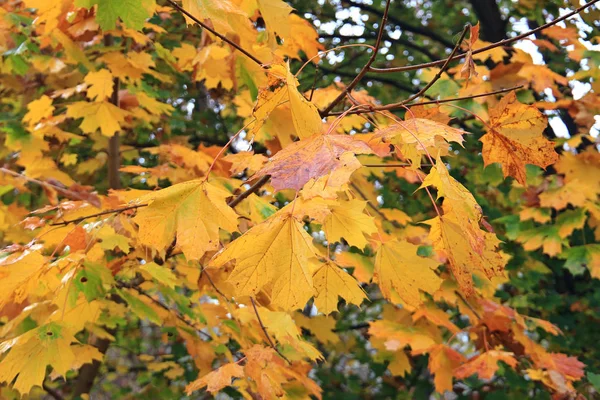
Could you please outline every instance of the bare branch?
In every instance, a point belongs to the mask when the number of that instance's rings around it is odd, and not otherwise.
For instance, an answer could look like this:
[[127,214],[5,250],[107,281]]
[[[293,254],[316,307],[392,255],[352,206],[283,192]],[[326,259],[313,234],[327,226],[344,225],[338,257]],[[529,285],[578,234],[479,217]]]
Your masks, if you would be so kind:
[[168,0],[166,1],[179,11],[191,19],[200,26],[227,43],[236,49],[249,58],[257,64],[262,67],[264,63],[254,56],[237,44],[229,39],[225,36],[219,33],[201,21],[193,15],[172,0]]
[[332,101],[324,110],[320,111],[321,116],[327,116],[333,108],[346,98],[346,94],[352,91],[369,70],[370,67],[376,59],[381,43],[389,11],[391,0],[387,0],[384,12],[382,18],[376,42],[373,51],[369,60],[350,84],[346,86],[345,90]]
[[234,208],[242,201],[248,197],[253,193],[257,192],[263,185],[267,183],[270,178],[270,175],[265,175],[257,181],[247,190],[239,195],[228,203],[230,207]]
[[[498,47],[506,45],[527,37],[554,25],[580,13],[600,0],[593,0],[571,12],[564,15],[536,28],[524,33],[511,38],[505,39],[481,48],[476,50],[472,51],[473,55],[485,52]],[[369,67],[369,71],[377,73],[390,73],[410,71],[442,65],[448,60],[446,58],[441,60],[419,64],[400,67],[382,68]],[[467,52],[447,58],[451,61],[463,58],[469,53]]]
[[464,28],[458,41],[457,42],[450,55],[446,60],[446,61],[430,82],[424,87],[416,93],[405,100],[396,104],[400,105],[404,105],[416,99],[422,95],[438,80],[439,80],[448,67],[451,60],[458,50],[461,45],[464,38],[470,27],[469,23]]
[[258,312],[255,301],[253,297],[250,297],[251,302],[258,321],[262,330],[266,337],[270,345],[279,355],[281,357],[285,360],[291,365],[291,361],[284,355],[279,351],[275,345],[266,329]]
[[416,106],[434,104],[440,104],[489,96],[500,94],[520,89],[523,85],[516,86],[485,93],[460,97],[446,99],[434,100],[422,102],[404,104],[396,103],[380,106],[365,105],[362,109],[357,109],[345,112],[337,112],[329,114],[331,116],[359,114],[381,111],[391,110],[399,108],[403,108],[409,106]]

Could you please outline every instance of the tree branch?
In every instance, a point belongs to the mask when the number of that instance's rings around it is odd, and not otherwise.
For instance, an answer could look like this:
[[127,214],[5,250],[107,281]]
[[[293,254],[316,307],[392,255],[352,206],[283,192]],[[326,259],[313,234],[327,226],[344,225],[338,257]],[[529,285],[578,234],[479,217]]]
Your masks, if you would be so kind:
[[266,329],[265,325],[264,325],[260,316],[253,297],[250,297],[251,302],[258,321],[263,332],[266,337],[268,342],[269,342],[271,348],[276,351],[279,355],[281,357],[289,363],[287,364],[291,364],[291,361],[284,355],[279,351],[275,345]]
[[347,93],[351,92],[365,75],[377,57],[388,16],[391,0],[387,0],[384,12],[381,21],[377,38],[372,55],[371,56],[368,61],[351,83],[346,86],[345,90],[324,109],[325,110],[320,111],[321,116],[327,116],[330,111],[345,98]]
[[219,33],[201,21],[193,15],[172,0],[168,0],[166,1],[179,11],[188,17],[203,28],[210,32],[236,49],[249,58],[257,64],[262,67],[264,63],[254,56],[237,44],[229,39],[225,36]]
[[[527,37],[535,33],[543,30],[565,20],[578,14],[596,3],[600,0],[591,0],[591,1],[569,13],[566,14],[534,29],[511,38],[505,39],[473,51],[472,50],[472,55],[482,53],[498,47],[506,45]],[[369,67],[369,71],[377,73],[390,73],[411,71],[425,68],[434,67],[444,64],[448,59],[442,59],[437,61],[400,67],[382,68]],[[469,53],[465,52],[451,57],[451,61],[463,58]]]
[[[446,47],[451,48],[453,47],[453,43],[442,36],[421,26],[411,24],[401,20],[393,15],[389,15],[388,18],[391,22],[397,25],[403,30],[427,37],[440,43]],[[371,5],[360,3],[350,0],[341,0],[341,3],[356,7],[364,11],[369,12],[380,17],[383,17],[383,13],[379,10]]]
[[409,106],[419,106],[433,104],[440,104],[471,99],[490,96],[517,90],[523,87],[522,85],[516,86],[485,93],[460,97],[412,103],[405,104],[395,103],[379,106],[364,105],[364,109],[357,109],[349,111],[336,112],[328,115],[331,116],[336,116],[344,114],[348,115],[368,113],[378,111],[387,111],[395,109],[402,108]]

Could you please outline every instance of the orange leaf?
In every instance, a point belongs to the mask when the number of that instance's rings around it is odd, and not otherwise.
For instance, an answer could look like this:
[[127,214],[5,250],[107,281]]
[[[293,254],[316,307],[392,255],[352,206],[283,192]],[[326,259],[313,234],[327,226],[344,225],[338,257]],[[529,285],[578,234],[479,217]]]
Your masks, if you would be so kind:
[[526,185],[526,175],[525,164],[532,164],[544,168],[558,160],[558,156],[554,149],[554,144],[543,137],[543,132],[547,124],[546,117],[538,110],[532,106],[521,104],[517,99],[515,94],[512,92],[503,98],[498,105],[490,110],[490,129],[480,140],[483,144],[482,154],[486,166],[496,162],[501,163],[504,177],[512,176],[521,184]]
[[459,379],[465,379],[476,373],[480,379],[491,379],[498,369],[498,361],[502,361],[514,368],[516,367],[517,363],[513,353],[509,352],[494,350],[490,350],[471,359],[455,371],[455,376]]
[[186,392],[189,396],[193,392],[207,386],[207,390],[213,394],[221,390],[227,386],[230,386],[233,378],[239,378],[244,376],[244,371],[242,367],[235,363],[228,363],[213,371],[203,377],[192,382],[186,387]]

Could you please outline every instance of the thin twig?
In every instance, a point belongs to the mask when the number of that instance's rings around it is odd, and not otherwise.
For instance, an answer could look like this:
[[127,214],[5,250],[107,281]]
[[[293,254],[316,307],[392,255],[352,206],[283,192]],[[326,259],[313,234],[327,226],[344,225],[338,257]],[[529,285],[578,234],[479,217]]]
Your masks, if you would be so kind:
[[158,306],[169,312],[173,312],[176,318],[200,334],[205,336],[208,340],[213,340],[213,337],[209,334],[203,331],[191,322],[185,319],[185,317],[176,310],[171,308],[160,301],[156,299],[140,288],[136,285],[128,285],[122,282],[118,282],[116,287],[123,288],[127,288],[132,289],[136,291],[141,295],[145,296]]
[[234,208],[242,201],[248,197],[252,194],[258,191],[261,187],[267,183],[270,178],[270,175],[265,175],[258,180],[253,184],[251,185],[249,189],[239,195],[228,203],[228,206]]
[[[514,37],[505,39],[473,51],[471,54],[473,55],[485,52],[501,46],[506,45],[527,37],[554,25],[582,12],[600,0],[593,0],[571,12],[564,15],[536,28]],[[380,68],[369,67],[369,71],[377,73],[390,73],[411,71],[426,68],[438,66],[443,64],[450,58],[450,61],[464,58],[469,52],[465,52],[446,59],[443,59],[431,62],[419,64],[400,67]]]
[[168,3],[195,22],[203,28],[207,30],[236,49],[249,58],[257,64],[262,67],[264,63],[254,56],[237,44],[229,39],[225,36],[219,33],[201,21],[172,0],[167,0]]
[[[411,166],[414,164],[410,163],[392,163],[388,164],[362,164],[363,167],[374,168],[378,168],[397,167],[404,167]],[[421,164],[421,166],[431,166],[431,164]]]
[[[381,106],[363,105],[364,107],[346,112],[347,115],[368,113],[380,111],[388,111],[399,108],[403,108],[413,106],[418,106],[434,104],[440,104],[452,102],[472,99],[510,92],[516,90],[520,89],[524,86],[522,85],[511,87],[490,92],[466,96],[452,98],[411,103],[407,104],[395,103]],[[343,114],[345,112],[335,112],[328,115],[330,116],[338,116]]]
[[387,0],[384,12],[373,52],[370,58],[350,84],[346,86],[343,92],[338,95],[324,110],[320,111],[320,115],[323,117],[328,116],[331,110],[343,100],[346,98],[346,94],[352,91],[366,74],[378,55],[378,53],[387,21],[391,0]]
[[402,225],[397,222],[398,221],[388,219],[385,215],[378,207],[373,204],[357,185],[351,182],[350,185],[354,191],[356,191],[367,203],[383,220],[388,222],[392,224],[395,228],[402,228]]
[[8,174],[16,178],[20,178],[43,187],[54,190],[66,197],[73,200],[86,201],[90,200],[87,197],[75,192],[54,184],[26,176],[22,174],[0,166],[0,172]]
[[259,323],[261,328],[267,339],[270,345],[279,355],[281,357],[290,364],[291,364],[290,360],[278,350],[266,329],[265,325],[264,325],[260,316],[253,297],[250,297],[251,302]]
[[397,102],[398,106],[405,105],[418,98],[422,95],[438,81],[441,77],[448,67],[453,57],[456,53],[460,47],[464,38],[469,30],[471,24],[467,24],[464,28],[459,39],[458,40],[450,55],[446,60],[446,61],[440,69],[436,74],[432,80],[430,80],[428,84],[416,93],[407,99],[402,101],[398,103]]
[[317,63],[315,66],[315,73],[313,82],[310,94],[308,100],[308,101],[312,101],[313,96],[316,86],[317,80],[319,73],[319,66]]
[[[84,216],[71,220],[59,222],[51,223],[50,226],[58,226],[67,225],[73,223],[77,224],[85,220],[96,217],[111,214],[118,214],[133,209],[145,207],[150,204],[145,203],[134,205],[108,210]],[[265,175],[256,182],[247,190],[236,197],[229,202],[228,206],[233,208],[246,198],[260,189],[269,179],[271,175]],[[4,170],[1,167],[0,170]]]
[[92,214],[71,220],[68,220],[60,222],[51,223],[50,226],[56,226],[67,225],[73,223],[77,224],[87,219],[105,215],[112,214],[119,214],[126,211],[139,208],[148,206],[147,202],[141,204],[128,206],[120,208],[115,209],[107,210],[93,214]]

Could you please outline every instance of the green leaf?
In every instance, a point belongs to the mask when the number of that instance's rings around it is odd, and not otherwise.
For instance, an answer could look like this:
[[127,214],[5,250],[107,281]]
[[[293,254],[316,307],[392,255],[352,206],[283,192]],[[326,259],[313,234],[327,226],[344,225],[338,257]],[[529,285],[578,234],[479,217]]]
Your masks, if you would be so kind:
[[111,30],[116,28],[116,20],[120,18],[127,27],[138,30],[142,29],[145,21],[151,16],[149,10],[153,7],[154,0],[77,0],[76,5],[82,7],[89,8],[94,5],[98,6],[96,16],[96,20],[103,30]]
[[131,292],[124,290],[118,290],[118,294],[126,301],[131,309],[139,318],[143,319],[147,319],[152,322],[158,325],[162,324],[161,320],[157,313],[149,306],[146,304],[135,295]]
[[588,380],[597,391],[600,391],[600,374],[596,374],[591,372],[587,372],[587,376]]

